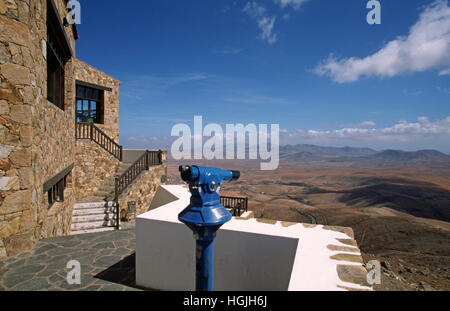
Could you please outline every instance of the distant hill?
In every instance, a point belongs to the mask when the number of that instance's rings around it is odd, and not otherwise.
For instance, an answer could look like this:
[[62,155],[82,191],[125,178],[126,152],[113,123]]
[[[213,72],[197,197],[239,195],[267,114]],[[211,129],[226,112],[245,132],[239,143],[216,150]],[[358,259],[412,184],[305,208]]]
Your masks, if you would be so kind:
[[302,152],[282,153],[280,156],[281,159],[286,161],[293,162],[309,162],[321,160],[323,159],[321,157],[310,152],[304,151],[300,151]]
[[345,147],[341,148],[335,147],[327,147],[311,145],[289,145],[280,147],[280,160],[288,162],[318,162],[347,163],[356,166],[408,166],[423,165],[427,166],[434,165],[443,166],[450,166],[450,156],[435,150],[422,150],[413,152],[409,152],[398,150],[386,150],[379,152],[369,148],[359,148]]
[[371,164],[376,166],[397,165],[412,165],[431,164],[429,165],[438,164],[443,164],[445,163],[450,164],[450,156],[435,150],[422,150],[414,152],[408,152],[396,150],[386,150],[381,152],[371,155],[364,157],[360,157],[357,161],[357,163],[367,165]]
[[347,156],[354,157],[371,155],[377,153],[375,150],[368,148],[339,147],[328,147],[312,145],[301,144],[299,145],[289,145],[280,147],[280,152],[281,156],[291,154],[297,154],[308,153],[317,157],[317,156],[326,157],[330,156],[334,157],[341,156]]

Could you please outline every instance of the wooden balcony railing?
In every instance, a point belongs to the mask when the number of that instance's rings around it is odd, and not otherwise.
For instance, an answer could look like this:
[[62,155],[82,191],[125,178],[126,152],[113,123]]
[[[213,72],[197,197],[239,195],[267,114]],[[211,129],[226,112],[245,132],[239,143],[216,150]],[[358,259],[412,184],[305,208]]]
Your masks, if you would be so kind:
[[91,123],[76,123],[76,139],[88,139],[96,143],[109,153],[122,162],[123,156],[123,147],[118,144],[100,129]]

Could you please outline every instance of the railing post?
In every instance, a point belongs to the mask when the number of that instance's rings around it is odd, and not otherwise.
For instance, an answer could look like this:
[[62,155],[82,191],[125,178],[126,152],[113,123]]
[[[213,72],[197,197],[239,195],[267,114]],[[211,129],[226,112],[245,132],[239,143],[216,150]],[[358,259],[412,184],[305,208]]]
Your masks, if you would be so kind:
[[160,149],[159,148],[158,155],[159,165],[162,165],[163,164],[162,155],[163,151]]
[[119,159],[122,163],[123,159],[123,146],[120,146],[119,148],[120,152],[120,156],[119,154],[120,159]]
[[118,195],[119,187],[119,178],[115,178],[115,196],[116,212],[116,229],[119,230],[120,228],[120,215],[119,198],[119,193]]
[[94,135],[93,137],[94,130],[93,125],[94,124],[90,123],[90,139],[93,140],[94,140]]
[[146,150],[145,161],[145,162],[146,169],[148,172],[150,164],[149,161],[150,151],[148,150]]

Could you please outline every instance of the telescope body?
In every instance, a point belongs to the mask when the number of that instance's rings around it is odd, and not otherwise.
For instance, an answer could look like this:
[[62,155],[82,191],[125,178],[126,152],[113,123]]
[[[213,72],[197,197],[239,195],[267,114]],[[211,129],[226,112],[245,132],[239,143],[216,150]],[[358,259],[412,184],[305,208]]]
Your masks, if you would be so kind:
[[231,220],[232,216],[230,212],[220,204],[220,196],[217,192],[223,182],[228,182],[239,179],[240,175],[239,171],[224,170],[219,168],[196,166],[180,166],[181,178],[189,184],[189,189],[191,193],[190,205],[178,215],[178,219],[189,227],[193,231],[196,242],[196,291],[213,291],[213,286],[214,240],[217,230],[225,223]]

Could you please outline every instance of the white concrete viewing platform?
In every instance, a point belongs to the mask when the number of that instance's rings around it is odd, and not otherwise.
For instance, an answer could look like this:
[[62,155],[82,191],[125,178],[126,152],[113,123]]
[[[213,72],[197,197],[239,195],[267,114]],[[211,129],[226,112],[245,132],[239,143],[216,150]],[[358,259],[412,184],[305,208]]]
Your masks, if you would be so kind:
[[[353,235],[353,230],[349,228],[281,222],[261,219],[234,218],[218,231],[215,241],[214,268],[214,290],[221,291],[326,291],[349,290],[372,290],[367,281],[367,272],[363,265],[363,261]],[[160,186],[153,200],[150,211],[137,217],[136,230],[136,282],[138,286],[151,289],[174,291],[195,291],[195,241],[192,232],[182,223],[178,221],[178,214],[189,205],[190,193],[185,185]]]

